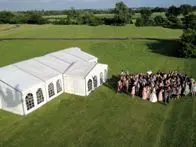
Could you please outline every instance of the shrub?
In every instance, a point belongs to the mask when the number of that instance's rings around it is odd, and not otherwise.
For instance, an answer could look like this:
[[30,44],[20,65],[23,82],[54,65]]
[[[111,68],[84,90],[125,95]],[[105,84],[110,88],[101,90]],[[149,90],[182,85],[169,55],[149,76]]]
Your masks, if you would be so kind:
[[170,28],[179,29],[183,29],[183,25],[181,19],[180,19],[177,17],[173,15],[169,15],[171,16],[168,16],[168,19],[165,26]]
[[165,18],[164,18],[161,16],[157,16],[154,18],[154,22],[156,26],[163,26],[166,22]]
[[152,19],[151,18],[146,21],[145,20],[144,18],[137,18],[136,21],[135,25],[138,26],[154,26],[155,24],[154,20]]
[[141,16],[141,18],[137,18],[136,21],[135,25],[138,26],[153,26],[155,24],[153,19],[151,18],[152,12],[150,9],[146,8],[140,10]]
[[144,26],[144,23],[142,18],[137,18],[136,21],[135,25],[139,27],[140,26]]
[[11,12],[6,11],[2,11],[1,13],[0,11],[0,24],[3,24],[10,23],[10,21],[15,15]]
[[48,23],[47,19],[43,18],[40,14],[36,13],[30,13],[32,14],[28,14],[27,19],[27,23],[30,24],[44,24]]

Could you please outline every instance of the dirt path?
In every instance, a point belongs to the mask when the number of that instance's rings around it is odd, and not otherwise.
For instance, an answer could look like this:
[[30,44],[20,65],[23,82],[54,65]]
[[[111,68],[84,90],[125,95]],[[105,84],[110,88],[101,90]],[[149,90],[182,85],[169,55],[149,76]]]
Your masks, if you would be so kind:
[[107,40],[109,41],[112,40],[110,41],[115,40],[178,40],[178,38],[161,38],[145,37],[108,37],[110,38],[103,37],[87,38],[57,38],[41,37],[17,37],[13,38],[0,38],[0,41],[7,40],[99,40],[97,41],[102,40]]

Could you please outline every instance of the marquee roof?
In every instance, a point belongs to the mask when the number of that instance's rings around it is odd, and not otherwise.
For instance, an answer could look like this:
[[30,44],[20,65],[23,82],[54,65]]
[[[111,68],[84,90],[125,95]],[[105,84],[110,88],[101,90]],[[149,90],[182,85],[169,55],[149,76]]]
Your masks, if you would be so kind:
[[30,60],[23,61],[15,64],[13,65],[15,66],[21,70],[26,72],[44,81],[50,80],[51,79],[59,75],[60,75],[60,73],[53,69],[49,67],[44,65],[45,64],[42,64],[34,59],[30,59]]
[[65,62],[57,58],[52,56],[46,56],[48,55],[40,57],[39,58],[35,58],[35,60],[55,70],[63,74],[69,66],[73,65],[70,63]]
[[0,78],[1,82],[2,82],[16,90],[22,92],[31,88],[32,87],[37,85],[43,83],[41,80],[23,71],[12,65],[7,65],[9,66],[1,67],[0,70]]
[[97,57],[91,55],[81,50],[80,48],[74,47],[75,48],[71,48],[62,50],[63,51],[66,53],[74,56],[81,59],[81,60],[86,61],[88,62],[93,60],[97,60]]
[[92,63],[81,61],[79,62],[77,62],[72,65],[65,73],[65,75],[73,76],[84,77],[95,67],[97,63],[93,62]]

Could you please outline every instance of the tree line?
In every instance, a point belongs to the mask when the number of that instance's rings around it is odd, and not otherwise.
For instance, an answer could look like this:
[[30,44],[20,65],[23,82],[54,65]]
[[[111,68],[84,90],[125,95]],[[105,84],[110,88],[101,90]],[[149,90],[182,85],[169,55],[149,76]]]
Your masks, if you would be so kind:
[[[117,2],[114,9],[96,10],[98,9],[76,9],[72,8],[68,10],[58,11],[43,11],[45,10],[37,11],[23,11],[15,12],[1,11],[0,14],[0,23],[21,24],[25,23],[30,24],[45,24],[49,23],[66,25],[73,24],[77,25],[78,24],[97,25],[124,25],[133,23],[132,21],[134,13],[140,13],[141,17],[137,18],[136,22],[136,26],[156,26],[179,27],[183,27],[183,18],[179,18],[178,16],[183,14],[185,16],[196,10],[196,6],[186,5],[182,5],[179,7],[172,6],[168,8],[162,8],[158,7],[154,8],[136,8],[138,9],[129,8],[126,4],[122,2]],[[45,17],[43,16],[48,16],[50,15],[65,15],[68,17],[58,18],[51,22]],[[166,17],[160,15],[153,18],[152,14],[156,12],[164,12],[166,13]],[[114,14],[114,17],[98,17],[94,14],[103,14],[105,15]]]
[[140,11],[141,15],[141,17],[136,19],[136,26],[161,26],[173,28],[183,28],[185,25],[185,18],[190,15],[193,16],[193,12],[196,12],[195,7],[187,4],[184,4],[179,7],[174,6],[170,6],[165,13],[165,16],[163,16],[159,15],[153,18],[151,17],[152,15],[152,11],[148,9],[145,9],[145,8]]
[[43,18],[39,13],[32,12],[24,13],[15,13],[7,11],[1,11],[0,14],[0,24],[44,24],[48,23],[47,19]]
[[[73,8],[69,10],[61,11],[34,11],[16,12],[0,11],[0,24],[7,24],[5,23],[14,24],[25,24],[23,23],[32,24],[45,24],[50,23],[47,19],[42,16],[49,15],[59,15],[63,14],[68,16],[65,18],[61,18],[53,22],[53,24],[70,25],[68,24],[81,25],[88,25],[95,26],[104,24],[107,25],[119,25],[124,26],[124,25],[133,23],[132,20],[134,13],[140,13],[141,15],[136,21],[135,25],[139,27],[146,26],[160,26],[174,28],[179,28],[184,29],[184,32],[179,43],[180,45],[177,50],[176,55],[180,57],[196,57],[196,15],[192,12],[196,11],[196,6],[192,6],[187,4],[184,4],[178,7],[174,6],[170,6],[169,8],[145,8],[133,9],[129,8],[126,4],[122,2],[117,2],[114,9],[102,10],[95,10],[91,9],[77,10]],[[114,14],[114,17],[96,17],[95,14]],[[152,18],[152,14],[156,12],[165,12],[165,16],[161,15],[153,17]]]

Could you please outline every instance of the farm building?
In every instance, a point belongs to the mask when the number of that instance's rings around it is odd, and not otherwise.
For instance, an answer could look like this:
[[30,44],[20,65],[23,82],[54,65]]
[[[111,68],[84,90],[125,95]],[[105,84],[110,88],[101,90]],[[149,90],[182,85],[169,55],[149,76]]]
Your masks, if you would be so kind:
[[26,115],[40,107],[49,101],[53,99],[63,93],[63,92],[83,96],[88,96],[90,92],[104,83],[107,79],[108,65],[104,64],[99,64],[97,58],[80,50],[78,47],[66,49],[52,53],[39,57],[20,62],[0,68],[0,108],[6,111],[21,115]]

